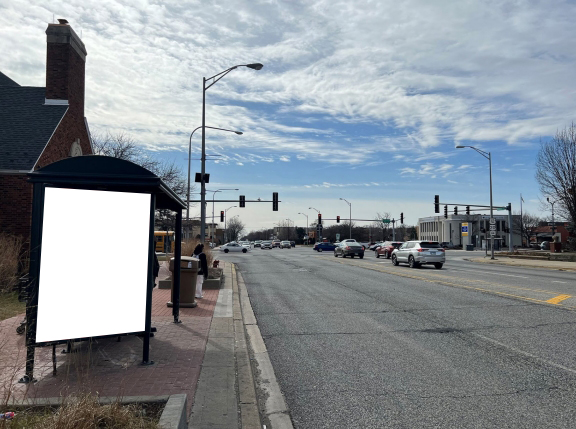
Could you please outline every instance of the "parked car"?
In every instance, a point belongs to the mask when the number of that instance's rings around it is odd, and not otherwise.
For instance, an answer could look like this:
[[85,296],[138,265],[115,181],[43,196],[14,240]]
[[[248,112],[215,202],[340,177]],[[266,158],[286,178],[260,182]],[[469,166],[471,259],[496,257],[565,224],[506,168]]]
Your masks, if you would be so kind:
[[391,257],[393,265],[397,266],[400,263],[408,263],[411,268],[417,268],[425,264],[430,264],[434,265],[436,269],[441,269],[445,261],[445,250],[441,247],[439,242],[433,241],[409,241],[402,244],[399,248],[394,250]]
[[271,241],[262,241],[261,244],[261,249],[272,249],[273,246]]
[[336,245],[331,243],[326,242],[322,242],[320,243],[316,243],[313,248],[313,250],[320,252],[325,251],[332,251],[335,249]]
[[254,243],[254,247],[261,247],[262,240],[256,240]]
[[272,240],[272,245],[273,247],[277,247],[279,248],[281,244],[282,243],[278,240],[274,240],[273,242]]
[[393,251],[401,246],[404,243],[401,241],[387,241],[383,243],[382,244],[382,245],[376,249],[375,254],[376,257],[379,258],[382,256],[386,259],[389,259],[391,256]]
[[290,243],[290,241],[281,241],[280,246],[280,248],[290,248],[292,247]]
[[223,253],[234,252],[238,252],[247,253],[248,249],[249,251],[251,249],[247,248],[236,242],[231,242],[225,244],[220,247],[220,251],[225,252]]
[[290,241],[291,247],[295,247],[295,241]]
[[453,248],[453,245],[450,244],[450,242],[441,242],[440,245],[442,247],[445,249],[449,248]]
[[357,242],[353,240],[345,240],[338,245],[334,250],[334,257],[342,256],[344,259],[347,255],[353,258],[357,255],[361,260],[364,256],[364,250],[365,252],[364,246]]

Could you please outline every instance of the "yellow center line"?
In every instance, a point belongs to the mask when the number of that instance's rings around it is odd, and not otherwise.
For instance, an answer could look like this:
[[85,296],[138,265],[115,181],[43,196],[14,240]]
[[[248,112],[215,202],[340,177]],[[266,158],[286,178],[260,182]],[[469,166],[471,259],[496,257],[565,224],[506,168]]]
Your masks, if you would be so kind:
[[562,294],[555,297],[546,301],[547,303],[554,304],[558,304],[562,301],[567,300],[565,299],[571,298],[571,295]]
[[[438,279],[431,279],[411,274],[398,272],[394,270],[378,266],[374,266],[367,261],[363,261],[362,267],[380,272],[423,281],[431,283],[437,283],[449,286],[479,291],[480,292],[492,294],[545,304],[553,304],[562,306],[567,309],[576,310],[576,307],[569,306],[565,306],[560,302],[572,297],[569,295],[562,294],[548,300],[541,300],[520,295],[518,295],[471,286],[468,286],[439,279],[438,277],[442,277],[447,279],[454,280],[452,278],[438,273],[430,274]],[[552,291],[526,288],[515,286],[483,281],[482,280],[466,279],[467,282],[476,283],[487,283],[493,286],[497,286],[521,290],[544,293],[559,293]],[[332,261],[342,264],[350,265],[352,261],[347,261],[343,260]]]

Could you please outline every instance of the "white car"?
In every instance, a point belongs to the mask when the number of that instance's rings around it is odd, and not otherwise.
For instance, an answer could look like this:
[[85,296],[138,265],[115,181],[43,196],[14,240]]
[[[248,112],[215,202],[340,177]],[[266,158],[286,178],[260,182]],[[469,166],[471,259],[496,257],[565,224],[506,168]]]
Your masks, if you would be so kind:
[[291,248],[291,244],[290,241],[283,241],[281,242],[279,247],[282,249],[283,248]]
[[220,247],[220,251],[225,253],[234,252],[238,252],[247,253],[250,249],[243,246],[238,243],[234,242],[230,242],[225,244]]
[[246,241],[242,241],[244,242],[239,242],[239,244],[240,244],[244,247],[248,249],[251,249],[251,245],[250,242]]

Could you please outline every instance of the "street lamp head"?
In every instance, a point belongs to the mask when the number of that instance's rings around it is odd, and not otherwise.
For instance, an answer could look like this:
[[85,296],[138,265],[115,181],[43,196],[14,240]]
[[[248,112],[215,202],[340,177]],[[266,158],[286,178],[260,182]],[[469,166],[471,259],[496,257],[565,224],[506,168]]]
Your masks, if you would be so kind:
[[236,131],[234,132],[238,135],[242,135],[243,133],[244,132]]
[[456,148],[465,148],[466,146],[461,145],[457,145]]
[[256,70],[261,70],[263,68],[263,64],[259,63],[253,63],[251,64],[247,64],[246,67]]
[[343,200],[343,198],[338,198],[341,200]]

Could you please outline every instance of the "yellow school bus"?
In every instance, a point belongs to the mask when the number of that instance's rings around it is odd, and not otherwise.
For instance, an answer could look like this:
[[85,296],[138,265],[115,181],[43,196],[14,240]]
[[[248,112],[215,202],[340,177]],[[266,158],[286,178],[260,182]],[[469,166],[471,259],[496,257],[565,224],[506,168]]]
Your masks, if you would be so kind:
[[154,235],[155,249],[156,252],[167,253],[174,253],[175,233],[174,231],[154,231]]

